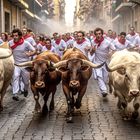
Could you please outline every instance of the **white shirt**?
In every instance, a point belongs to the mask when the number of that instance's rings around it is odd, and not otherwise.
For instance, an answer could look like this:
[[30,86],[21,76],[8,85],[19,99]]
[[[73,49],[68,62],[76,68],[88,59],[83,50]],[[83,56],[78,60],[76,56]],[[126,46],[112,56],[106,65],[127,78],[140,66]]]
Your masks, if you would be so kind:
[[28,41],[32,46],[36,46],[36,43],[34,39],[30,36],[31,37],[26,38],[25,41]]
[[67,47],[72,46],[73,46],[74,40],[72,39],[70,39],[66,41],[66,43]]
[[[14,60],[16,65],[17,64],[24,62],[29,61],[30,61],[30,57],[25,54],[25,52],[31,51],[35,51],[35,48],[28,42],[24,40],[23,44],[22,44],[18,46],[14,49],[12,49]],[[10,41],[9,42],[9,47],[13,46],[14,45],[14,41],[12,40]]]
[[97,47],[98,43],[97,45],[93,39],[92,43],[93,44],[91,45],[96,47],[96,52],[95,50],[93,61],[94,63],[98,63],[99,64],[104,62],[108,60],[109,56],[110,49],[111,50],[116,50],[115,46],[110,42],[106,39],[104,37],[104,39],[100,45],[101,46]]
[[126,37],[127,41],[128,40],[133,44],[134,44],[136,37],[139,36],[138,33],[135,33],[135,35],[128,34]]
[[52,45],[50,51],[49,49],[45,48],[47,47],[45,46],[42,47],[42,52],[47,51],[49,50],[49,51],[56,53],[56,50]]
[[130,41],[126,40],[125,43],[126,44],[121,44],[118,39],[119,38],[116,38],[113,43],[117,51],[118,49],[118,51],[121,50],[128,48],[134,47],[134,46]]
[[62,38],[59,44],[56,44],[55,40],[53,43],[54,48],[55,46],[56,52],[59,56],[61,56],[63,55],[63,51],[60,51],[60,49],[66,49],[67,47],[67,46],[64,40]]
[[88,52],[85,51],[85,48],[90,48],[91,46],[89,42],[90,41],[85,40],[83,43],[79,44],[78,45],[77,41],[74,42],[73,47],[77,48],[83,52],[84,54],[84,55],[88,56]]
[[137,36],[134,41],[134,43],[133,41],[134,45],[138,45],[140,48],[140,36]]

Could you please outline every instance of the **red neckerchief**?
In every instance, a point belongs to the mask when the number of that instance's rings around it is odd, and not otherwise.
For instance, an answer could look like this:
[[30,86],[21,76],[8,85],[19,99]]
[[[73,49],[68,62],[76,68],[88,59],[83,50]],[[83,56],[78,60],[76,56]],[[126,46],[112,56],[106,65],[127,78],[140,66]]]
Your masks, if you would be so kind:
[[44,46],[49,50],[51,50],[52,46],[48,46],[50,47]]
[[71,39],[73,38],[70,37],[68,38],[67,38],[66,42],[70,40]]
[[77,42],[76,40],[77,44],[81,44],[85,41],[86,41],[84,37],[82,40],[77,40]]
[[14,45],[12,46],[11,47],[12,50],[16,48],[18,46],[22,44],[23,44],[24,40],[22,37],[18,42],[14,42]]
[[27,34],[22,37],[25,39],[26,39],[32,36],[28,34]]
[[45,46],[45,42],[40,41],[40,44],[43,46]]
[[130,33],[131,36],[134,36],[135,35],[135,31],[134,33]]
[[62,39],[56,39],[55,42],[58,46],[59,45],[61,40]]
[[126,38],[125,40],[121,40],[119,37],[118,40],[121,44],[125,45]]
[[96,37],[94,41],[97,45],[98,48],[104,40],[103,36],[100,40],[96,40],[98,39]]

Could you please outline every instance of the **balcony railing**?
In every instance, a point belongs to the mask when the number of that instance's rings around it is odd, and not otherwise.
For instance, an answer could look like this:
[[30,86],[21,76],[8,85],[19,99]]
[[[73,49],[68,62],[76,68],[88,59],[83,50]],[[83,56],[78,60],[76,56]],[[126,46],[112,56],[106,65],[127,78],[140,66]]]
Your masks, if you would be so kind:
[[14,3],[16,5],[23,9],[28,9],[29,7],[29,5],[23,0],[8,0]]
[[129,2],[123,2],[119,5],[118,6],[117,8],[116,6],[115,12],[118,12],[124,10],[126,9],[124,8],[131,7],[133,4]]

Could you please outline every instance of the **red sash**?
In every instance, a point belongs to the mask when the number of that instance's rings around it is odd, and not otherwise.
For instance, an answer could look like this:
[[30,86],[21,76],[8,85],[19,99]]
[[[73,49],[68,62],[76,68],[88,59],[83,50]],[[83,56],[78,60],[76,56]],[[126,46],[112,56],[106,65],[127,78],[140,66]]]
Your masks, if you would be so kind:
[[77,40],[77,44],[81,44],[85,41],[86,41],[84,37],[82,40]]
[[22,44],[23,44],[24,40],[22,37],[18,42],[14,42],[14,45],[12,46],[11,47],[12,50],[16,48],[18,46]]
[[130,33],[131,36],[134,36],[135,35],[135,31],[134,33]]
[[98,39],[96,37],[94,41],[97,45],[98,48],[104,40],[103,36],[100,40],[96,40]]
[[72,40],[71,36],[70,38],[67,38],[66,42],[70,40],[71,38]]
[[28,35],[30,34],[26,34],[26,35],[22,37],[25,39],[26,39],[32,36]]

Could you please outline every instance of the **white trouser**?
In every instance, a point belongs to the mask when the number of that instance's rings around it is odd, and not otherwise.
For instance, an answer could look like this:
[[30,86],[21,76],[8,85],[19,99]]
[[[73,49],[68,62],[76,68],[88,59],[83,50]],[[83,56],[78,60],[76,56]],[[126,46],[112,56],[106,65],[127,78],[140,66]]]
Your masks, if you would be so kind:
[[13,94],[15,94],[19,92],[20,90],[20,86],[21,86],[21,90],[24,90],[22,89],[23,87],[25,91],[26,90],[27,92],[29,85],[29,73],[26,69],[19,67],[15,66],[13,77],[12,86],[13,84]]
[[107,88],[106,84],[108,83],[108,73],[104,67],[101,68],[92,70],[94,71],[94,76],[97,81],[98,81],[98,85],[101,93],[104,92],[108,93],[107,92]]
[[101,93],[103,93],[103,92],[107,93],[107,88],[104,80],[102,79],[104,78],[98,77],[97,76],[98,85]]

